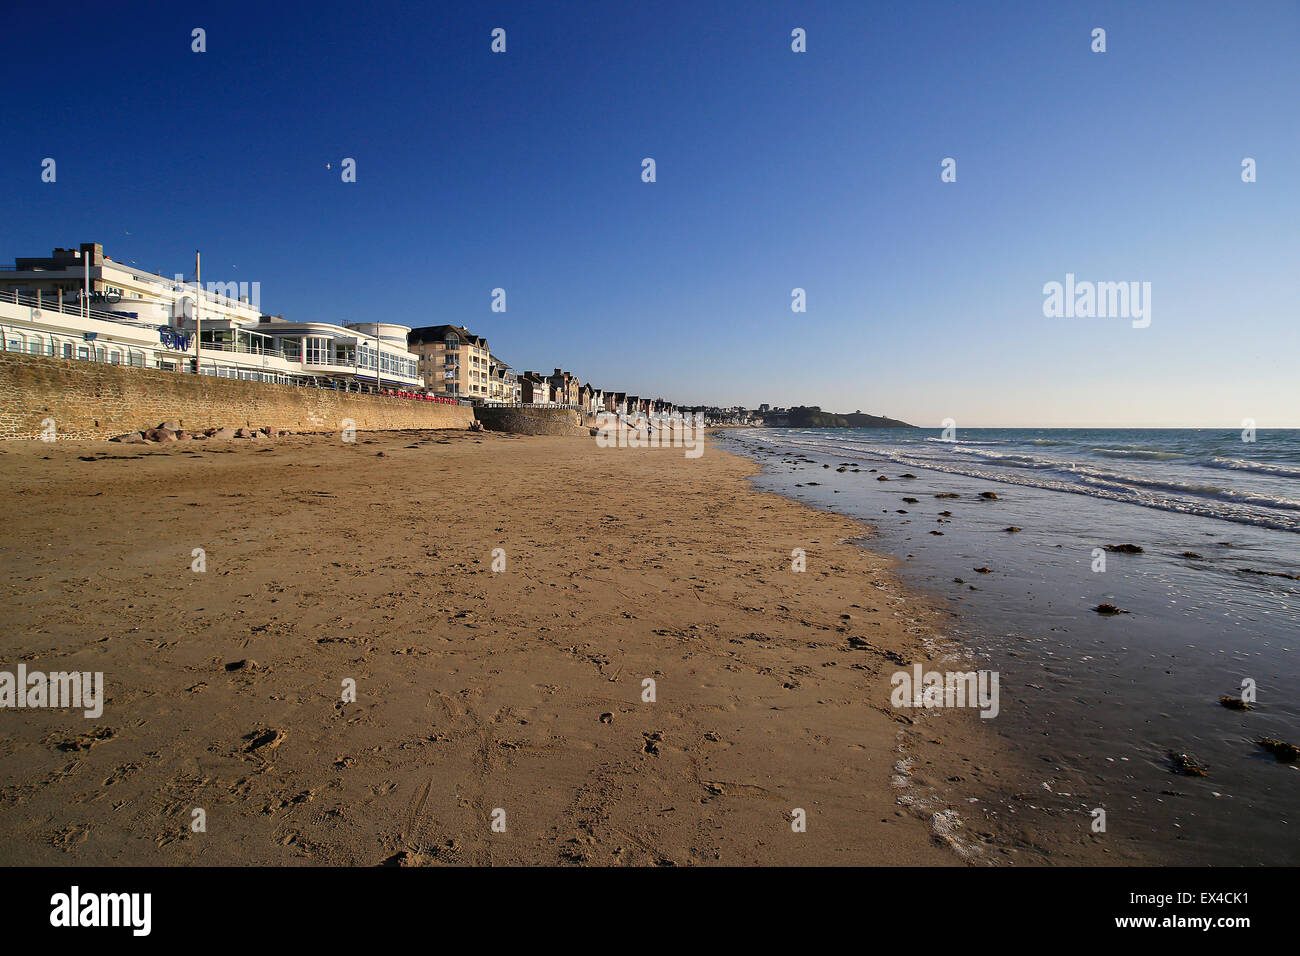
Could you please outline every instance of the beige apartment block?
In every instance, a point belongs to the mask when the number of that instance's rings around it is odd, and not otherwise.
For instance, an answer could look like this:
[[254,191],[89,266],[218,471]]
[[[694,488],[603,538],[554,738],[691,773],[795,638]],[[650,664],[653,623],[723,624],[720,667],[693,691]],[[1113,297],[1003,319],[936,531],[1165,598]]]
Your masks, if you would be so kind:
[[488,402],[491,398],[491,357],[487,340],[468,331],[464,326],[440,325],[412,329],[408,338],[408,349],[419,356],[419,368],[428,388],[436,393],[450,397]]

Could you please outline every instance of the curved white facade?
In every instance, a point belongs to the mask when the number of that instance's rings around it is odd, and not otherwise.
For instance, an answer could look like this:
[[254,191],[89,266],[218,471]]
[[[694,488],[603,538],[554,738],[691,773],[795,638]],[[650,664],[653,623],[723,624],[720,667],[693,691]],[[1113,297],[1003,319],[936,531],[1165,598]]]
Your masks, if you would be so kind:
[[[84,243],[80,250],[56,249],[50,258],[19,259],[12,270],[0,271],[0,331],[6,336],[0,347],[38,354],[194,372],[196,357],[201,374],[274,382],[316,384],[347,388],[423,389],[416,355],[407,350],[408,326],[384,322],[358,322],[345,326],[320,322],[289,322],[261,313],[259,282],[209,282],[202,288],[196,283],[145,272],[106,257],[98,244]],[[90,292],[89,309],[83,295]]]

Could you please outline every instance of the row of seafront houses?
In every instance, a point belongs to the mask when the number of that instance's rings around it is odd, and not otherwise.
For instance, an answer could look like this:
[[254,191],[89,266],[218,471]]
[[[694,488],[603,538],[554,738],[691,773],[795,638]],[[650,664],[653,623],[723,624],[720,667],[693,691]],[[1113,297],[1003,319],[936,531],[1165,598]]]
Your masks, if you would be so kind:
[[557,367],[550,375],[531,371],[520,373],[491,352],[487,340],[462,326],[440,325],[418,328],[387,322],[322,323],[290,321],[260,312],[258,283],[200,283],[169,279],[105,257],[101,243],[83,243],[79,249],[57,248],[50,257],[16,258],[13,266],[0,266],[0,350],[264,382],[301,385],[458,403],[564,407],[625,415],[669,415],[680,411],[673,403],[598,388]]

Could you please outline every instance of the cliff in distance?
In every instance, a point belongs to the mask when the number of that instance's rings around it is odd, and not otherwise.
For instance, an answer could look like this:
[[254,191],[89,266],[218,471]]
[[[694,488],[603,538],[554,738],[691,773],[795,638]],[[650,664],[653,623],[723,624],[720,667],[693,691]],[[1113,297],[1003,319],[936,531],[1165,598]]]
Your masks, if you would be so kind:
[[905,422],[887,417],[865,414],[860,411],[842,414],[824,412],[817,406],[806,407],[800,406],[789,409],[788,418],[790,427],[806,427],[823,428],[846,427],[873,428],[905,428],[916,427]]

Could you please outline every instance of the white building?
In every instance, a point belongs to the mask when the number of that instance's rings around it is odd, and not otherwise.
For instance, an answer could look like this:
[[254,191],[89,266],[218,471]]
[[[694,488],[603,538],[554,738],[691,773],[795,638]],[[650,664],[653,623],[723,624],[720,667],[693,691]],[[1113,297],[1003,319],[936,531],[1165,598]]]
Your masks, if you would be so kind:
[[[343,326],[314,322],[289,322],[277,317],[264,316],[251,334],[265,337],[279,355],[298,364],[306,372],[314,376],[341,381],[353,380],[360,385],[416,389],[424,387],[418,372],[419,355],[408,352],[405,345],[409,327],[390,323],[350,323]],[[208,350],[205,331],[203,349]]]
[[50,258],[17,258],[13,267],[0,267],[0,341],[4,350],[188,372],[239,379],[362,390],[423,390],[415,355],[405,347],[408,327],[385,322],[359,322],[341,326],[328,323],[297,323],[261,314],[258,284],[212,283],[206,288],[135,269],[104,256],[100,244],[84,243],[80,249],[56,249]]

